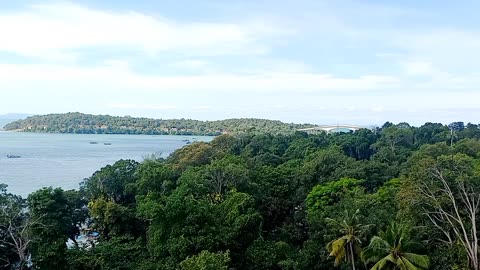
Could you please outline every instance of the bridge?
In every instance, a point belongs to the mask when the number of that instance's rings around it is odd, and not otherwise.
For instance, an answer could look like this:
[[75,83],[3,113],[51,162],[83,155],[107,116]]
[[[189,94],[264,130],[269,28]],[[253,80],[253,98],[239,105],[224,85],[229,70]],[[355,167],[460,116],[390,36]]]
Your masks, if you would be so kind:
[[354,125],[339,124],[335,125],[321,125],[314,127],[309,128],[297,129],[297,131],[300,131],[310,133],[315,133],[321,131],[328,132],[326,133],[335,132],[339,132],[347,130],[350,131],[356,131],[360,129],[374,129],[371,127],[360,126]]

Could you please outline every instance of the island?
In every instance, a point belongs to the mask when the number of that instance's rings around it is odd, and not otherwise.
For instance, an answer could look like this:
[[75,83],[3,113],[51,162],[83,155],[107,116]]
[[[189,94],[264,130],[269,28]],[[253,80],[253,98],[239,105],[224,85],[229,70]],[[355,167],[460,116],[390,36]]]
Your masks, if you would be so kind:
[[127,116],[93,115],[74,112],[73,113],[38,115],[32,116],[25,119],[14,121],[5,125],[4,129],[8,131],[51,133],[97,134],[136,134],[159,135],[198,135],[215,136],[223,134],[254,133],[258,134],[267,132],[273,134],[293,134],[297,129],[313,127],[315,125],[307,124],[300,124],[286,123],[276,120],[248,118],[231,119],[212,121],[204,121],[188,119],[166,119],[138,118]]

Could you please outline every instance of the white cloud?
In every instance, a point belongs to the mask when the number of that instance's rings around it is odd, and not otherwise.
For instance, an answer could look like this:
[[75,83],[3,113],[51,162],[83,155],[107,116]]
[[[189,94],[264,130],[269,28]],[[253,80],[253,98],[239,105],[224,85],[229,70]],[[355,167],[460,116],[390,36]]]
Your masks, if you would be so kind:
[[345,110],[349,112],[352,112],[356,110],[357,108],[354,106],[348,106],[343,108],[345,109]]
[[317,73],[287,73],[275,72],[264,74],[250,74],[246,75],[230,74],[185,75],[169,76],[155,76],[143,75],[132,72],[123,62],[110,61],[108,65],[86,68],[73,66],[53,65],[33,65],[0,64],[0,87],[4,88],[9,85],[38,85],[38,83],[50,83],[54,85],[94,85],[98,87],[104,86],[110,89],[135,89],[139,91],[151,90],[172,91],[180,90],[189,91],[203,91],[201,90],[228,92],[235,91],[290,92],[357,91],[365,91],[395,87],[399,83],[398,79],[388,76],[371,75],[349,78]]
[[206,61],[192,59],[188,59],[190,60],[179,61],[171,64],[170,66],[175,67],[173,68],[192,70],[203,70],[208,68],[209,67],[209,63]]
[[453,74],[468,74],[480,71],[477,64],[480,60],[480,56],[478,52],[480,49],[480,31],[472,31],[446,28],[448,29],[431,29],[427,31],[423,30],[401,32],[392,36],[392,45],[397,47],[404,51],[404,58],[411,59],[416,65],[417,71],[430,73],[434,70],[438,72],[447,72]]
[[213,107],[209,105],[198,105],[196,106],[192,106],[192,109],[198,111],[211,110]]
[[399,53],[383,52],[379,52],[374,54],[376,55],[374,56],[381,58],[395,58],[402,57],[403,55]]
[[26,10],[13,13],[4,14],[0,13],[0,51],[6,51],[28,56],[47,58],[53,56],[58,59],[72,59],[71,50],[84,48],[99,47],[114,47],[118,49],[138,50],[150,54],[156,54],[166,51],[177,51],[187,54],[215,55],[219,54],[242,53],[252,54],[264,52],[269,49],[258,41],[264,36],[277,35],[282,31],[274,26],[260,26],[256,24],[267,24],[263,22],[239,24],[227,23],[179,22],[160,17],[155,17],[136,12],[112,12],[90,9],[79,5],[66,3],[35,5]]
[[[440,24],[434,26],[416,25],[414,20],[405,23],[405,15],[425,19],[424,14],[405,14],[394,9],[376,9],[366,5],[343,12],[343,4],[332,10],[320,8],[326,4],[314,3],[310,9],[296,3],[273,20],[264,15],[272,12],[269,7],[264,10],[235,10],[235,15],[212,16],[210,22],[174,20],[155,15],[134,12],[101,10],[68,3],[35,5],[21,11],[7,12],[0,10],[0,53],[8,52],[41,59],[37,64],[6,64],[19,62],[24,58],[17,58],[12,62],[0,61],[0,108],[6,112],[16,110],[35,112],[68,111],[75,110],[101,113],[164,114],[174,117],[191,117],[220,118],[245,116],[296,119],[301,122],[319,119],[368,119],[390,120],[408,116],[408,112],[428,115],[434,110],[446,108],[450,111],[472,108],[464,115],[473,119],[478,118],[480,71],[477,64],[480,60],[480,31],[457,28],[444,29]],[[252,15],[263,20],[241,20]],[[229,17],[230,22],[215,21]]]
[[370,109],[372,112],[377,112],[377,113],[385,111],[385,108],[381,106],[376,106],[378,107],[374,107]]
[[411,62],[407,62],[403,63],[403,66],[406,74],[414,76],[431,75],[435,73],[433,66],[431,62],[421,61],[413,61]]

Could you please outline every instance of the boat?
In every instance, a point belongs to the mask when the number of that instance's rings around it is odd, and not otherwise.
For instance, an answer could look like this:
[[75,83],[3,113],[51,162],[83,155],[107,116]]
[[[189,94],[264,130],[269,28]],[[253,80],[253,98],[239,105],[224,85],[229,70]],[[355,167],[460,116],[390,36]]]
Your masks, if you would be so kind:
[[17,155],[7,155],[7,158],[21,158],[21,156]]
[[99,143],[95,141],[91,141],[90,144],[97,144]]
[[112,143],[105,142],[104,145],[111,145]]

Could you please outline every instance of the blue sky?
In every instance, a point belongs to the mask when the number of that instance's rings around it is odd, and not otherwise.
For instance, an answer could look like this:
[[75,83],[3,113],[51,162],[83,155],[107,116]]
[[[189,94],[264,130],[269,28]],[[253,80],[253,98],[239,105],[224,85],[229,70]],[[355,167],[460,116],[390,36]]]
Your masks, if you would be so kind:
[[158,118],[190,118],[208,120],[242,117],[270,118],[289,122],[373,124],[381,124],[386,121],[405,121],[418,125],[427,121],[447,123],[458,120],[477,123],[480,118],[480,19],[476,13],[480,8],[479,1],[322,1],[318,0],[274,1],[245,0],[163,1],[18,1],[0,1],[0,114],[14,112],[41,114],[75,111],[98,114],[142,116]]

